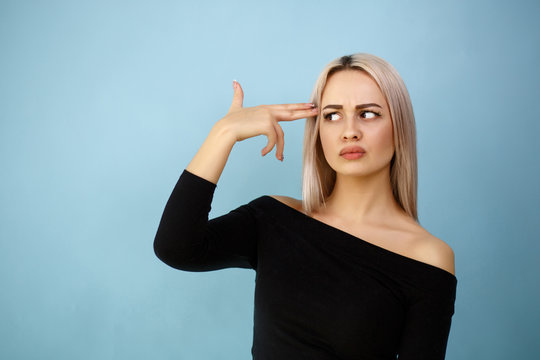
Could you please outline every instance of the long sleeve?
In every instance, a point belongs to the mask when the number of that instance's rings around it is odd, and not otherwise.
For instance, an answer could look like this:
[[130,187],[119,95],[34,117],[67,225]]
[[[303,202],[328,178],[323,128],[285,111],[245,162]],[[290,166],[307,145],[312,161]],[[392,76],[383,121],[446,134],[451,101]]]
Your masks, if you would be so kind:
[[216,185],[184,169],[165,207],[154,242],[154,250],[158,258],[170,266],[181,270],[192,271],[207,271],[233,267],[256,269],[257,253],[256,238],[257,234],[256,219],[252,209],[249,204],[243,205],[222,216],[208,220],[212,200]]
[[445,289],[444,294],[438,293],[425,292],[419,295],[410,306],[406,314],[406,321],[401,340],[398,359],[403,360],[441,360],[445,358],[448,337],[451,325],[451,319],[454,312],[455,290],[455,282]]
[[207,220],[216,185],[185,170],[180,177],[166,205],[154,242],[155,254],[171,267],[189,271],[207,271],[231,267],[252,268],[256,270],[254,306],[253,358],[258,360],[273,359],[387,359],[414,360],[444,360],[454,306],[457,278],[444,270],[390,251],[311,217],[270,196],[262,196],[219,217]]

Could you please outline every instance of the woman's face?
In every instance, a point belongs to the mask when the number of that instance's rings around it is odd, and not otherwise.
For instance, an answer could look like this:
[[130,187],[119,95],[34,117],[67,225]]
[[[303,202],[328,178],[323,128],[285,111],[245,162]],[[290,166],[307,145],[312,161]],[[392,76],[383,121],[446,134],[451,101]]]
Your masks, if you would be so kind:
[[381,91],[375,81],[365,71],[355,70],[343,70],[331,75],[327,81],[321,100],[319,126],[320,138],[325,157],[329,165],[339,174],[355,176],[364,176],[373,174],[388,169],[394,152],[393,127],[388,106]]

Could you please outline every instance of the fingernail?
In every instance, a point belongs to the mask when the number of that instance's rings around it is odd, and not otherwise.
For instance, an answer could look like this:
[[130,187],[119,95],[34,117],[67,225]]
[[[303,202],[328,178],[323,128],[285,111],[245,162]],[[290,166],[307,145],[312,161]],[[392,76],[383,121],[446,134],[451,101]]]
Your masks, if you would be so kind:
[[233,88],[236,89],[237,83],[236,79],[233,79]]

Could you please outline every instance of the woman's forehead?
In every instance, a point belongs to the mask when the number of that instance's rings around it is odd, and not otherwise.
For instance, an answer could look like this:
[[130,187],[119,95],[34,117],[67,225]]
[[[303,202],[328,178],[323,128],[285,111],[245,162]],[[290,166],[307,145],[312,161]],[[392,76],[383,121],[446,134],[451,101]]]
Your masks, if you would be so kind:
[[384,102],[384,97],[376,82],[364,71],[356,70],[345,70],[332,74],[328,79],[322,94],[321,103],[323,107],[329,104],[344,105],[354,105],[369,103],[380,103],[382,107]]

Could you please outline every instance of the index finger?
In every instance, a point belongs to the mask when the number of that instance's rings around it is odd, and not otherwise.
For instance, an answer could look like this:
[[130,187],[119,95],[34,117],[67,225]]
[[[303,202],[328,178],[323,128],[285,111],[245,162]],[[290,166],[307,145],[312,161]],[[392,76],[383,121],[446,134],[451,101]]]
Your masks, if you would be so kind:
[[315,107],[316,106],[312,103],[290,103],[286,104],[282,104],[266,105],[274,109],[279,110],[295,110],[310,109]]
[[284,110],[286,109],[275,110],[275,114],[277,115],[279,121],[288,121],[311,117],[317,115],[318,108],[315,107],[307,109],[292,109]]

